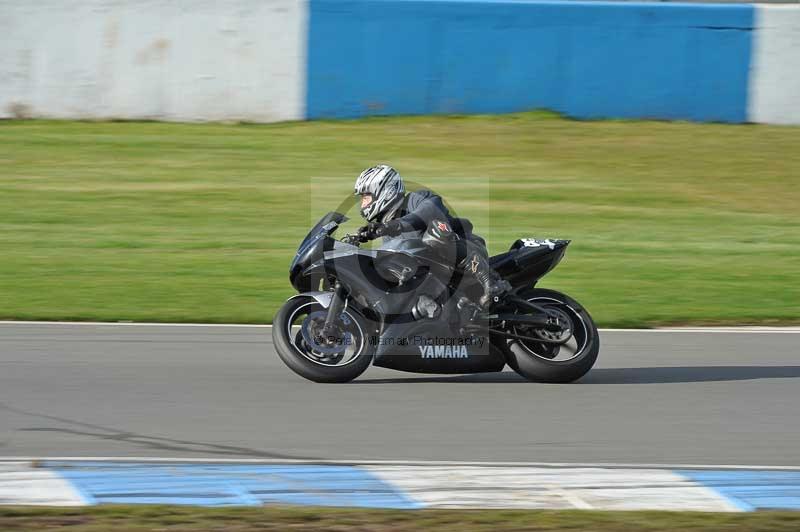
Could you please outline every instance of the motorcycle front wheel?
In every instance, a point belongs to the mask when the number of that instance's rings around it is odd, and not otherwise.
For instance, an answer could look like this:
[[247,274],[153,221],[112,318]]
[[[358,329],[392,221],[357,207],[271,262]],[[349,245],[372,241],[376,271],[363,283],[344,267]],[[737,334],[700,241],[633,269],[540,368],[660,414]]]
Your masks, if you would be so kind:
[[272,335],[274,346],[279,357],[289,368],[299,375],[311,381],[322,383],[342,383],[351,381],[363,373],[371,363],[375,349],[370,340],[370,330],[365,319],[359,314],[349,309],[344,310],[337,321],[335,334],[323,338],[320,332],[328,311],[312,297],[301,296],[290,299],[281,307],[273,319]]
[[557,333],[544,330],[523,329],[511,328],[508,332],[535,340],[498,338],[496,342],[505,354],[508,365],[523,377],[532,381],[550,383],[568,383],[580,379],[592,368],[598,356],[600,343],[597,328],[590,315],[578,302],[566,295],[552,290],[534,288],[518,294],[521,298],[550,310],[555,318],[569,332]]

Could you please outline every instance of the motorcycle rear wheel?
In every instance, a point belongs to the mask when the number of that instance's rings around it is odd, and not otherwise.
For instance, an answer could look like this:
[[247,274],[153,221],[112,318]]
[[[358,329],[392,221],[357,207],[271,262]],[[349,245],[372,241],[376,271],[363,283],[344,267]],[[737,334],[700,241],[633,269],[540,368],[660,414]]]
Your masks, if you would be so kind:
[[[593,367],[599,353],[600,340],[596,326],[588,312],[575,300],[564,294],[552,290],[535,288],[520,292],[518,296],[538,305],[555,310],[556,315],[570,319],[572,337],[564,345],[515,339],[497,338],[496,343],[504,353],[509,366],[522,376],[531,381],[547,383],[567,383],[576,381],[582,377]],[[518,335],[522,331],[508,331]],[[542,332],[543,336],[548,337],[548,333]],[[524,332],[525,337],[532,333]]]
[[320,383],[342,383],[351,381],[363,373],[371,364],[375,348],[370,341],[370,330],[365,319],[359,314],[347,308],[341,313],[339,326],[342,333],[341,348],[324,346],[320,344],[312,345],[313,341],[306,330],[304,335],[303,327],[308,327],[325,315],[326,309],[312,297],[303,296],[290,299],[280,308],[273,319],[272,335],[274,346],[279,357],[292,371],[309,380]]

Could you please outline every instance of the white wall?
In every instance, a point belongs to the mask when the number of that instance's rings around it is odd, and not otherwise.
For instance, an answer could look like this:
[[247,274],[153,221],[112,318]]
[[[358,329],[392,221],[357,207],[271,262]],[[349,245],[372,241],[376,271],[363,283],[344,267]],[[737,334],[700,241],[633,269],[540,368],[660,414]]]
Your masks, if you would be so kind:
[[784,5],[757,5],[755,15],[755,28],[751,58],[750,89],[748,109],[749,120],[753,122],[780,124],[800,124],[800,6]]
[[176,120],[245,120],[266,122],[304,118],[305,114],[305,85],[307,4],[305,0],[0,0],[0,118],[20,115],[62,118],[114,118]]

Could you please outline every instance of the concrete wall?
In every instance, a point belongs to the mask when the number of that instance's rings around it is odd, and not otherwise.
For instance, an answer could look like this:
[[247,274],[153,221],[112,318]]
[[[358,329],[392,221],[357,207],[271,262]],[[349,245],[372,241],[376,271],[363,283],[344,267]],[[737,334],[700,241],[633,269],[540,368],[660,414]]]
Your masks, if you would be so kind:
[[782,124],[800,124],[800,6],[759,5],[757,9],[750,81],[749,120],[755,122]]
[[265,122],[294,119],[430,113],[496,113],[545,108],[581,118],[622,117],[738,122],[800,123],[800,6],[507,0],[0,0],[0,117],[110,118],[180,120],[243,120]]
[[114,118],[182,120],[242,119],[267,122],[305,117],[305,58],[307,5],[299,0],[0,0],[0,118],[20,114],[61,118]]

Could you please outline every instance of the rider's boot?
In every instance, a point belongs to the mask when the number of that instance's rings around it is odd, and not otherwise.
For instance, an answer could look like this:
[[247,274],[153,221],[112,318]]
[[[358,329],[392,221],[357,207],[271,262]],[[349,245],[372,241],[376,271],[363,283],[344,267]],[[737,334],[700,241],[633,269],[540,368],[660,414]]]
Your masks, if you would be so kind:
[[483,310],[487,310],[494,304],[500,301],[503,295],[511,291],[512,288],[509,282],[501,278],[491,266],[486,257],[478,253],[472,252],[464,261],[464,271],[473,274],[482,287],[484,292],[478,301],[479,305]]

